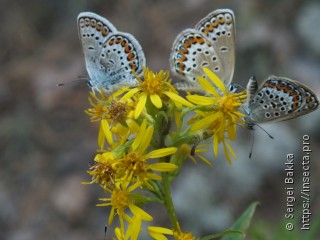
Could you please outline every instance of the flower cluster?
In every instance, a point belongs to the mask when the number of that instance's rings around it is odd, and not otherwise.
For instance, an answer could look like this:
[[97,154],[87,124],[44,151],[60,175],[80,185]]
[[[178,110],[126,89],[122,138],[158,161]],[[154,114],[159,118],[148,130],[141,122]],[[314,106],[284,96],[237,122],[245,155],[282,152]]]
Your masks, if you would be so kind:
[[235,158],[236,158],[235,154],[230,145],[226,140],[226,138],[233,141],[236,139],[236,128],[238,124],[243,125],[243,117],[245,116],[239,109],[246,98],[245,92],[235,93],[229,92],[221,80],[212,72],[208,69],[204,67],[204,71],[211,82],[208,81],[202,77],[197,78],[201,87],[207,92],[207,96],[191,95],[187,96],[187,98],[190,102],[198,104],[199,108],[195,113],[195,122],[191,128],[191,131],[206,131],[208,135],[213,136],[213,146],[215,158],[218,154],[218,144],[223,142],[224,152],[229,163],[231,163],[230,153]]
[[209,165],[212,163],[203,156],[207,149],[208,144],[202,142],[206,139],[212,138],[214,153],[214,157],[218,156],[218,146],[222,143],[226,159],[231,163],[231,156],[235,158],[235,154],[228,141],[235,141],[237,125],[243,124],[242,118],[245,116],[238,110],[246,97],[245,92],[237,93],[230,92],[220,79],[208,69],[203,69],[209,80],[202,77],[198,77],[199,85],[207,92],[205,96],[188,93],[186,98],[181,97],[170,81],[168,72],[162,71],[155,73],[144,67],[144,75],[141,80],[137,75],[138,83],[133,89],[125,87],[106,97],[103,88],[97,96],[92,93],[89,99],[91,106],[86,112],[93,122],[99,122],[98,144],[99,148],[93,162],[88,172],[92,180],[86,184],[98,184],[107,195],[98,206],[110,207],[109,226],[117,218],[120,226],[115,229],[115,238],[120,239],[138,239],[143,221],[152,221],[153,217],[141,207],[151,201],[164,204],[168,212],[171,223],[172,229],[150,226],[148,228],[149,235],[155,239],[167,239],[164,235],[171,235],[176,239],[196,239],[191,233],[182,231],[175,213],[170,191],[170,184],[179,173],[186,158],[190,158],[194,163],[198,159]]

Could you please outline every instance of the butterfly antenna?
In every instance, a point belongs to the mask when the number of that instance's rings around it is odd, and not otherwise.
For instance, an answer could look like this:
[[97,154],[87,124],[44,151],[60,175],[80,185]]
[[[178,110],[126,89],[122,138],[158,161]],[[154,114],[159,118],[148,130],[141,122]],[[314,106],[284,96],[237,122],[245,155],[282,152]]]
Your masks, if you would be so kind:
[[249,159],[251,159],[252,154],[253,150],[254,140],[254,131],[253,133],[252,137],[253,135],[252,139],[251,150],[250,149]]
[[274,139],[274,137],[270,134],[263,128],[259,125],[258,124],[254,124],[257,126],[266,133],[269,137],[269,138]]
[[106,236],[108,227],[109,226],[105,225],[105,232],[104,230],[105,234],[105,238],[104,239],[106,240]]
[[65,83],[59,83],[55,86],[59,87],[63,86],[67,84],[80,81],[85,81],[83,80],[88,81],[89,79],[90,78],[83,76],[78,76],[78,79],[73,80]]

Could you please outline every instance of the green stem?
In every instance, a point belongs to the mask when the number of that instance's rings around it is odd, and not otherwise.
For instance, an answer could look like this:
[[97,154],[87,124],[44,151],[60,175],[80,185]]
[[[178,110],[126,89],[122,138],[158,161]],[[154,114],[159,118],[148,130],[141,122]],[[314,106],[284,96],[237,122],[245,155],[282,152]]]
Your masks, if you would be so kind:
[[170,182],[169,180],[168,173],[164,172],[166,173],[162,173],[162,183],[164,192],[164,196],[165,204],[167,211],[168,212],[170,221],[173,228],[174,229],[178,229],[178,220],[175,211],[171,195]]

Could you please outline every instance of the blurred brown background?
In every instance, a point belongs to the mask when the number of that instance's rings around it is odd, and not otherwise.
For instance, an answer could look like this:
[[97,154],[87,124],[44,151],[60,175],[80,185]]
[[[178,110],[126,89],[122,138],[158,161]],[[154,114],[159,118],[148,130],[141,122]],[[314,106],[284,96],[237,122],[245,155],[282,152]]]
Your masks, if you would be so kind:
[[[0,239],[20,240],[43,239],[102,239],[109,212],[104,208],[95,207],[99,197],[105,197],[98,187],[81,185],[81,181],[90,181],[86,172],[96,151],[97,125],[89,123],[89,119],[83,112],[89,105],[87,101],[88,89],[84,81],[73,81],[86,74],[81,46],[78,37],[76,19],[81,11],[93,11],[109,19],[119,30],[132,33],[143,47],[149,67],[156,71],[169,68],[168,60],[172,43],[178,33],[188,27],[192,27],[209,12],[218,8],[230,8],[234,10],[237,22],[237,49],[234,82],[244,85],[253,73],[260,82],[270,74],[284,76],[298,80],[309,86],[319,95],[320,91],[320,2],[296,0],[265,1],[247,0],[242,1],[204,0],[160,0],[75,1],[1,0],[0,17],[2,24],[0,28],[0,112]],[[262,203],[254,217],[276,224],[284,220],[285,208],[284,174],[286,154],[292,153],[296,156],[295,168],[297,199],[301,188],[301,172],[302,136],[307,133],[311,139],[312,212],[319,215],[320,196],[319,192],[320,170],[320,141],[319,126],[320,111],[286,122],[263,126],[275,139],[271,140],[260,129],[254,130],[255,140],[252,159],[248,159],[253,132],[240,128],[237,142],[231,144],[239,157],[230,167],[222,155],[212,160],[215,164],[212,169],[200,164],[188,164],[174,185],[174,199],[184,230],[189,230],[200,236],[226,229],[251,202],[258,200]],[[168,220],[161,206],[153,205],[149,211],[155,218],[154,225],[168,226]],[[56,87],[56,83],[68,83],[63,87]],[[112,232],[110,228],[106,239],[111,239]],[[302,205],[297,204],[297,211]]]

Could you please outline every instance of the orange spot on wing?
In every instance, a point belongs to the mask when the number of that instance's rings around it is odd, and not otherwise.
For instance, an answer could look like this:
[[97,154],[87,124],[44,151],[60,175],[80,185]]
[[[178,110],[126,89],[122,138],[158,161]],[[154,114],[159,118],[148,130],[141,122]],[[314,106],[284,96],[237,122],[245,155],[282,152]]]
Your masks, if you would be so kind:
[[293,99],[294,103],[292,105],[292,110],[298,109],[297,108],[299,104],[298,95],[296,94],[291,95],[293,96]]
[[103,36],[107,36],[109,32],[109,30],[105,27],[104,27],[101,32]]
[[179,70],[179,74],[182,75],[184,75],[183,71],[185,67],[185,64],[181,62],[180,63]]
[[114,40],[113,38],[109,40],[109,45],[113,45],[115,42],[115,38]]
[[96,27],[96,30],[100,32],[101,31],[103,26],[102,25],[100,22],[98,22],[95,27]]

